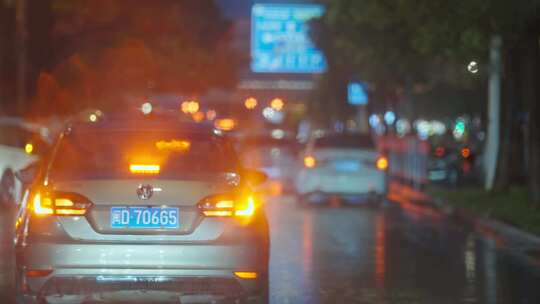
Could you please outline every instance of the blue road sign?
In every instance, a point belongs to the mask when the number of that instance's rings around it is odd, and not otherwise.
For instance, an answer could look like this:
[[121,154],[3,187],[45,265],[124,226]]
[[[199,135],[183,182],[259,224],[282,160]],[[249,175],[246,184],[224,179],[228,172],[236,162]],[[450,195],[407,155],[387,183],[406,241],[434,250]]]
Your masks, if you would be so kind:
[[327,65],[322,51],[316,48],[309,37],[309,26],[308,21],[313,18],[321,17],[325,10],[322,5],[314,4],[256,4],[252,6],[251,45],[251,53],[252,57],[251,68],[253,72],[260,73],[321,73],[326,70]]
[[351,82],[348,86],[348,103],[352,105],[366,105],[368,102],[368,95],[363,84],[358,82]]

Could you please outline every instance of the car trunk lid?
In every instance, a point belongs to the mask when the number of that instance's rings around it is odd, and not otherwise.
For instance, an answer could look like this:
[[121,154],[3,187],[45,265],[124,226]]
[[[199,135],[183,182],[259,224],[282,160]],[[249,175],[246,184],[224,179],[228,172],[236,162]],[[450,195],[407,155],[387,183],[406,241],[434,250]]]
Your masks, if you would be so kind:
[[379,155],[376,151],[371,150],[351,149],[318,149],[314,151],[314,155],[317,161],[317,166],[326,170],[336,171],[342,173],[353,173],[360,172],[364,170],[371,170],[376,169],[376,162]]
[[[96,238],[100,235],[155,235],[156,237],[166,235],[186,235],[193,234],[200,225],[203,219],[197,204],[205,197],[212,194],[226,192],[232,190],[233,186],[221,180],[142,180],[95,180],[55,183],[54,187],[56,191],[71,192],[85,196],[92,202],[92,206],[85,217],[87,221],[78,221],[72,217],[58,217],[67,233],[78,237],[91,239]],[[159,219],[161,210],[167,216],[176,217],[174,225],[154,225],[150,224],[143,228],[146,218],[133,219],[139,216],[147,217],[153,214]],[[129,223],[136,223],[141,226],[125,225],[113,225],[119,215],[119,211],[131,212]],[[151,188],[153,193],[146,199],[142,199],[138,191],[142,186]],[[146,213],[141,215],[141,211]]]

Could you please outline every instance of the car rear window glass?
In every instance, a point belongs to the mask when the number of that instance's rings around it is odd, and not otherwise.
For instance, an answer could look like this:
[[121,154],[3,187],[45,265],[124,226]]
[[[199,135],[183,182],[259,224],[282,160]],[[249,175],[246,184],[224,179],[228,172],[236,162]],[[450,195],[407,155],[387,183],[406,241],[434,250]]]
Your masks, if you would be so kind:
[[0,129],[0,145],[9,146],[11,147],[23,149],[26,144],[34,140],[39,139],[38,135],[32,132],[26,130],[17,126],[2,126]]
[[244,151],[263,150],[270,150],[276,148],[278,148],[289,153],[295,153],[298,147],[296,141],[292,139],[277,139],[269,137],[259,137],[257,138],[249,138],[243,141],[240,145],[240,150]]
[[270,137],[251,137],[253,138],[248,138],[243,141],[243,145],[246,146],[254,146],[259,147],[264,146],[277,147],[275,146],[291,147],[296,145],[295,141],[291,139],[278,139]]
[[[233,172],[238,172],[236,158],[225,139],[212,136],[187,135],[170,132],[135,132],[131,131],[113,132],[100,131],[66,135],[60,142],[54,159],[52,163],[49,176],[54,180],[139,178],[144,177],[173,179],[200,175]],[[141,166],[159,172],[136,172]]]
[[373,140],[370,136],[364,135],[329,135],[317,139],[315,142],[315,148],[330,148],[353,149],[375,149],[375,146]]

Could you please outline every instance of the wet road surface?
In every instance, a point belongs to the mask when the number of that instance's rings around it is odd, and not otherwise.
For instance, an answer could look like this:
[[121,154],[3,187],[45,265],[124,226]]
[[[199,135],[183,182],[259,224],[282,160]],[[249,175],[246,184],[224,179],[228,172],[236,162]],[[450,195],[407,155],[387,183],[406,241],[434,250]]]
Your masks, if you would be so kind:
[[[516,261],[503,251],[496,249],[495,241],[483,238],[471,232],[470,227],[439,215],[405,210],[392,203],[380,207],[300,208],[293,199],[278,198],[270,200],[266,206],[271,228],[271,240],[270,283],[271,303],[345,303],[454,304],[458,303],[517,304],[540,304],[540,277],[527,266]],[[0,265],[0,303],[10,303],[12,285],[10,280],[12,261],[9,251],[9,239],[3,232]],[[5,215],[1,214],[2,232],[10,229]]]
[[13,271],[14,259],[12,241],[13,226],[14,210],[1,209],[0,212],[0,303],[12,303],[14,298],[13,289]]
[[515,262],[506,253],[495,248],[495,241],[479,237],[463,224],[436,214],[402,210],[392,203],[378,208],[363,207],[359,208],[299,208],[294,202],[279,199],[268,203],[267,210],[272,231],[271,280],[270,286],[272,303],[433,303],[454,303],[540,303],[540,278],[525,265]]

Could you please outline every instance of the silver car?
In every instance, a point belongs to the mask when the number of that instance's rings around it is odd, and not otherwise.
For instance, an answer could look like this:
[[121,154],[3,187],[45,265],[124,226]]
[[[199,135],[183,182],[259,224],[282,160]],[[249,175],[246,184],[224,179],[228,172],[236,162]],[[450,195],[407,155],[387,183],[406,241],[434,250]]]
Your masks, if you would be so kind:
[[20,179],[35,178],[35,183],[26,195],[26,207],[18,214],[16,235],[17,299],[20,303],[39,303],[136,302],[177,303],[235,301],[266,303],[268,295],[268,271],[269,241],[267,220],[259,197],[250,190],[252,186],[264,182],[265,174],[241,168],[227,139],[210,127],[156,117],[129,120],[113,119],[71,125],[61,135],[37,176],[28,172],[20,172]]
[[0,202],[6,207],[10,208],[20,201],[23,187],[20,182],[15,177],[15,173],[32,163],[40,158],[47,149],[50,144],[49,139],[51,138],[49,129],[42,125],[26,121],[20,118],[10,117],[2,117],[0,120]]
[[296,190],[301,203],[313,203],[318,204],[327,202],[329,198],[335,197],[351,203],[366,202],[379,202],[384,198],[386,190],[386,171],[388,167],[388,159],[378,151],[374,142],[370,135],[350,133],[342,134],[328,134],[310,140],[304,153],[304,168],[298,173],[296,181]]
[[257,168],[268,175],[269,183],[262,185],[261,190],[273,195],[279,195],[284,192],[292,192],[294,189],[294,179],[299,168],[297,160],[298,149],[298,145],[294,137],[276,137],[264,134],[262,135],[249,136],[242,139],[239,151],[243,164],[249,167]]

